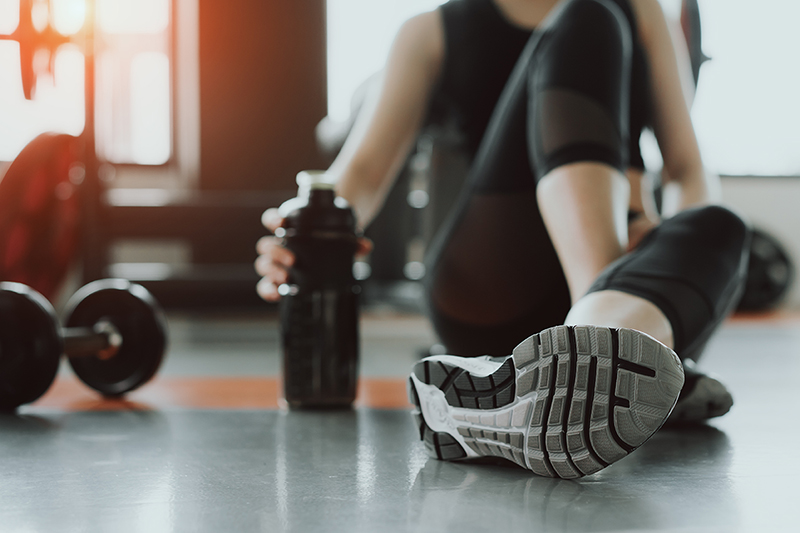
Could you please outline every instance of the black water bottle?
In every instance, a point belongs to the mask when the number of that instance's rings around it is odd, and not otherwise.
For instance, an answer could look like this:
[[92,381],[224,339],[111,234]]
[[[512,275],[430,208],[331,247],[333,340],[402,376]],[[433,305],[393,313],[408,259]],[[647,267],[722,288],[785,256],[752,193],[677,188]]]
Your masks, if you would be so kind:
[[295,254],[296,260],[289,272],[288,282],[280,287],[281,301],[281,329],[283,361],[284,396],[290,407],[349,407],[355,399],[358,374],[359,344],[358,318],[360,289],[354,278],[352,268],[357,245],[357,237],[354,213],[344,200],[335,196],[333,184],[323,172],[306,171],[297,175],[298,197],[284,203],[279,209],[285,221],[275,234],[283,237],[285,246]]

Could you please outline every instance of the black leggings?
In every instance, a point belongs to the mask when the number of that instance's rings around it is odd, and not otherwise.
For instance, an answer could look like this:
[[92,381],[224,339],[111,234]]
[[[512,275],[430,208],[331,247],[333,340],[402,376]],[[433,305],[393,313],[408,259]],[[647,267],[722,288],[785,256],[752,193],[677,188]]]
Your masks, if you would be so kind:
[[[461,355],[508,355],[520,341],[539,330],[562,323],[570,307],[570,296],[563,272],[537,207],[536,183],[555,167],[580,161],[600,162],[624,172],[628,165],[628,129],[631,26],[619,6],[608,0],[571,0],[560,5],[541,30],[534,33],[520,57],[497,104],[461,194],[452,213],[432,243],[428,253],[427,300],[431,322],[449,353]],[[679,356],[696,358],[706,339],[730,311],[743,285],[748,231],[741,219],[724,208],[712,207],[688,211],[666,221],[633,252],[620,259],[603,272],[591,290],[619,290],[643,297],[661,308],[672,324]]]

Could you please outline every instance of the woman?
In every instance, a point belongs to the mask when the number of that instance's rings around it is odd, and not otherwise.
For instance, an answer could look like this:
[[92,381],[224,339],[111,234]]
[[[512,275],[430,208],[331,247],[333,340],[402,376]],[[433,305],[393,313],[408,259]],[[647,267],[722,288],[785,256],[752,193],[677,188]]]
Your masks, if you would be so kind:
[[[598,471],[631,452],[665,423],[684,381],[683,361],[696,359],[710,336],[735,303],[743,282],[748,229],[736,215],[718,205],[718,178],[705,173],[687,107],[692,82],[685,51],[673,40],[657,0],[452,0],[436,10],[410,19],[401,29],[391,52],[379,95],[361,116],[330,172],[338,177],[338,192],[352,204],[363,227],[375,216],[434,101],[459,123],[474,154],[468,181],[452,215],[431,247],[426,283],[431,321],[450,353],[512,357],[468,359],[436,355],[417,364],[410,379],[411,400],[417,405],[421,436],[433,455],[447,460],[489,455],[505,457],[544,476],[576,477]],[[637,139],[646,125],[652,126],[664,159],[662,222],[642,188],[643,166]],[[271,237],[260,240],[257,269],[264,277],[258,289],[263,298],[274,301],[294,258]],[[271,229],[281,222],[273,210],[263,217]]]

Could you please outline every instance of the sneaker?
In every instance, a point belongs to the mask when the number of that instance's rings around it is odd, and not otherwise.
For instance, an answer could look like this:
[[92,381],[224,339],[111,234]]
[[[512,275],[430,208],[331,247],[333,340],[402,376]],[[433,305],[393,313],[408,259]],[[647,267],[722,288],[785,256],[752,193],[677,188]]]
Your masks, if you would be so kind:
[[511,356],[500,358],[467,358],[445,355],[427,357],[415,365],[409,380],[409,399],[416,407],[414,414],[420,434],[430,455],[442,460],[463,460],[482,457],[502,457],[543,476],[570,479],[595,473],[624,457],[641,445],[663,425],[675,405],[684,380],[682,365],[673,351],[646,334],[633,330],[591,326],[557,326],[530,337],[518,345]]
[[685,375],[685,382],[678,399],[676,406],[668,420],[668,424],[681,424],[702,422],[726,414],[731,408],[733,404],[733,397],[724,384],[714,377],[698,370],[693,360],[683,360]]

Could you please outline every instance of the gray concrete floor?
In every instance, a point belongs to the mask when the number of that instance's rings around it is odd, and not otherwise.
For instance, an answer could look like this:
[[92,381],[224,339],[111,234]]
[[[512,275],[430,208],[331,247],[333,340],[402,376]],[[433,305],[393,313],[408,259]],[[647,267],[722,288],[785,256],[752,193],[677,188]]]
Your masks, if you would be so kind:
[[[245,315],[212,319],[194,317],[185,314],[169,316],[170,352],[159,375],[172,376],[274,376],[280,372],[279,336],[278,325],[274,318]],[[376,310],[363,315],[360,328],[361,354],[360,365],[361,375],[369,377],[405,376],[413,364],[437,341],[428,321],[417,315],[401,314],[387,310]]]
[[[739,323],[725,327],[711,345],[702,366],[725,378],[737,400],[731,413],[705,426],[663,430],[630,456],[595,475],[574,482],[537,478],[519,467],[441,462],[427,458],[407,412],[363,409],[347,412],[227,411],[170,410],[147,412],[65,412],[28,406],[17,416],[0,417],[0,531],[117,532],[201,531],[350,532],[595,531],[764,532],[798,531],[799,421],[800,331],[795,324]],[[163,375],[275,375],[279,367],[276,324],[260,318],[229,317],[212,320],[173,315],[170,319],[172,347]],[[373,376],[402,376],[433,338],[423,319],[385,314],[364,320],[363,374]]]

